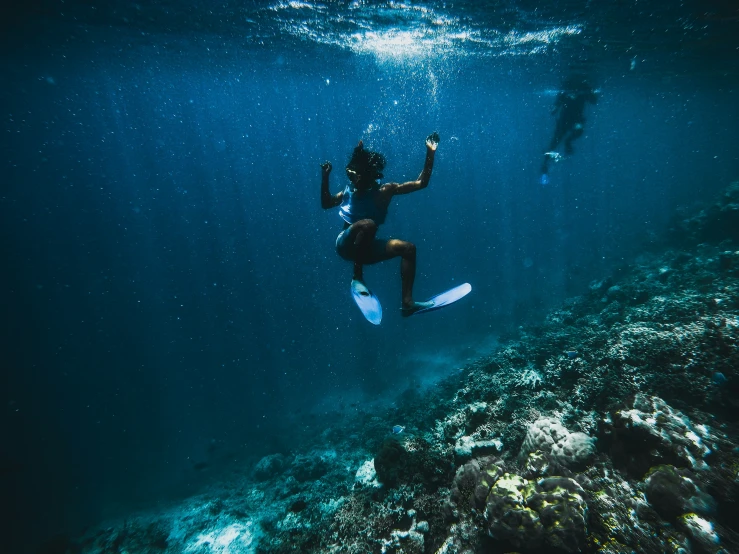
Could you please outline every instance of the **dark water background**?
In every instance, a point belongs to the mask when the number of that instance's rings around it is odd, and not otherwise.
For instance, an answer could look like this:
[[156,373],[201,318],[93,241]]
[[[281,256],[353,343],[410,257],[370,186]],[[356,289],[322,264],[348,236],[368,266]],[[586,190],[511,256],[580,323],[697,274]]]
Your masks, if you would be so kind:
[[[730,2],[563,2],[547,12],[531,2],[444,4],[347,2],[307,3],[62,3],[51,0],[4,7],[0,53],[0,204],[2,272],[2,348],[0,480],[10,541],[81,529],[84,525],[196,489],[203,479],[195,466],[227,459],[245,460],[292,448],[307,414],[341,410],[357,402],[380,411],[402,390],[432,381],[497,343],[495,338],[538,316],[658,243],[677,212],[698,208],[739,175],[738,12]],[[435,129],[442,135],[430,188],[395,200],[381,234],[415,241],[420,255],[415,297],[423,298],[467,280],[474,293],[458,306],[422,318],[400,319],[398,261],[367,268],[364,276],[385,305],[385,320],[377,329],[364,321],[349,297],[350,266],[335,255],[333,243],[341,227],[337,213],[319,209],[320,161],[333,160],[332,191],[344,186],[342,166],[359,138],[388,157],[387,180],[414,179],[423,165],[424,137]],[[588,108],[585,136],[575,143],[576,155],[553,167],[550,187],[538,186],[538,169],[555,123],[549,113],[559,83],[573,67],[586,71],[600,91],[599,104]],[[392,33],[420,29],[423,34],[402,40]],[[383,33],[397,40],[387,51]]]

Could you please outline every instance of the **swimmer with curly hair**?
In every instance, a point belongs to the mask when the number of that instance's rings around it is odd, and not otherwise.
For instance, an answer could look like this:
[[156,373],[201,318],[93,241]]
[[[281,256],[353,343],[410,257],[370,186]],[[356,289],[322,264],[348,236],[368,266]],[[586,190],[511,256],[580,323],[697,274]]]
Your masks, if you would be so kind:
[[344,222],[344,227],[336,241],[336,250],[340,257],[354,263],[352,290],[359,290],[361,294],[370,294],[363,281],[363,266],[380,262],[397,257],[401,258],[401,283],[402,297],[401,312],[404,317],[431,306],[430,302],[417,302],[413,300],[413,288],[416,271],[416,246],[410,242],[393,238],[385,239],[376,236],[378,228],[385,220],[389,206],[394,196],[412,193],[427,188],[432,173],[435,153],[439,142],[439,134],[433,133],[426,138],[426,155],[424,167],[416,180],[400,183],[390,183],[380,184],[386,162],[383,154],[365,149],[361,140],[355,148],[345,170],[350,183],[339,193],[332,195],[329,190],[329,176],[333,167],[329,161],[322,164],[321,204],[324,209],[339,207],[339,213]]

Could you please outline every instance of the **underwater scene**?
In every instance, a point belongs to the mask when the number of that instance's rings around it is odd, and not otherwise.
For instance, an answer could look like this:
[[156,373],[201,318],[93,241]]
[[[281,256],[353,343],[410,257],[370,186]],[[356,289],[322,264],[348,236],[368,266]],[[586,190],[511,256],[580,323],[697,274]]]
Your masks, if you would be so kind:
[[739,4],[725,0],[489,1],[26,0],[0,7],[0,254],[3,258],[0,483],[2,554],[342,554],[739,553]]

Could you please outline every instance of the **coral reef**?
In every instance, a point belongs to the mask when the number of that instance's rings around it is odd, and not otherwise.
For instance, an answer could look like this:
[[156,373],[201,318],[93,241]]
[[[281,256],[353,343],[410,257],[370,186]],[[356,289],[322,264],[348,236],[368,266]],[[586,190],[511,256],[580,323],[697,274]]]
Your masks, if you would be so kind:
[[[640,256],[633,264],[595,282],[581,295],[553,311],[537,326],[524,327],[493,353],[477,360],[422,395],[408,395],[386,413],[331,414],[327,432],[312,434],[298,450],[257,459],[247,473],[184,503],[94,531],[74,542],[76,551],[88,554],[109,552],[286,553],[539,553],[739,553],[738,524],[735,518],[739,496],[739,437],[736,420],[739,399],[739,183],[733,183],[715,205],[675,225],[662,252]],[[390,432],[400,422],[405,430],[400,435]]]

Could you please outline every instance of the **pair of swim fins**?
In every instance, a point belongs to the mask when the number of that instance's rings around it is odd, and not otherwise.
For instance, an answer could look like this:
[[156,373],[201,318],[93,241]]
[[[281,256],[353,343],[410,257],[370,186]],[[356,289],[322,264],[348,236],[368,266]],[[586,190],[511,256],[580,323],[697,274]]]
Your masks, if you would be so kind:
[[[382,318],[382,307],[378,299],[361,280],[352,280],[351,285],[351,294],[357,305],[367,320],[374,325],[380,325]],[[471,285],[468,283],[464,283],[439,294],[422,303],[418,303],[416,309],[405,310],[404,316],[414,315],[433,311],[449,305],[459,300],[471,292]]]

